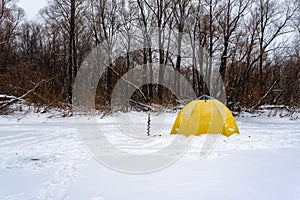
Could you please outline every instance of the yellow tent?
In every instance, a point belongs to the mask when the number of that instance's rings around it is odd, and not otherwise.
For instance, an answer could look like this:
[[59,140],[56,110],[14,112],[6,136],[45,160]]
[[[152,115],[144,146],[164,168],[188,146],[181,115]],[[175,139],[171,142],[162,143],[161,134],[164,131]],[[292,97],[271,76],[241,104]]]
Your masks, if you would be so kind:
[[179,113],[176,119],[172,129],[171,134],[182,134],[186,136],[194,135],[198,136],[202,134],[222,134],[228,137],[235,133],[239,133],[239,131],[235,120],[230,110],[223,104],[219,101],[211,97],[205,95],[197,99],[192,101],[185,106]]

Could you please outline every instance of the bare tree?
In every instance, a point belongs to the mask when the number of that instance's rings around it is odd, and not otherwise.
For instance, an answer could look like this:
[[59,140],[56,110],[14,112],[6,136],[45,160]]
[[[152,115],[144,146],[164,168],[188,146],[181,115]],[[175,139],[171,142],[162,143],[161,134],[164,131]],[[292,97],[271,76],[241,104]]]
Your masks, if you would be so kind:
[[179,0],[174,2],[174,10],[175,22],[176,22],[175,26],[178,31],[177,39],[176,43],[177,47],[177,56],[176,61],[175,68],[178,72],[177,74],[176,72],[175,83],[176,84],[175,86],[177,90],[177,94],[180,94],[180,80],[179,75],[181,66],[182,52],[182,43],[183,35],[185,30],[186,22],[190,13],[192,6],[190,1],[188,0]]
[[[167,54],[164,50],[164,46],[166,41],[168,41],[166,38],[166,34],[169,34],[164,32],[164,28],[171,24],[169,24],[173,16],[174,8],[173,10],[171,6],[173,1],[169,0],[146,0],[144,2],[147,7],[146,9],[151,13],[153,20],[153,25],[154,23],[158,30],[158,37],[159,59],[159,65],[160,63],[158,80],[159,84],[164,82],[165,68],[164,66],[166,62],[167,58],[166,54]],[[162,85],[158,85],[157,91],[160,103],[163,99],[163,87]]]
[[222,10],[218,20],[221,31],[222,39],[222,44],[223,42],[222,49],[221,60],[220,69],[220,73],[223,81],[225,82],[226,70],[227,65],[227,61],[230,56],[229,54],[230,50],[230,46],[231,40],[233,35],[237,29],[241,19],[246,13],[247,9],[250,4],[251,1],[247,0],[228,0],[222,4],[220,9]]
[[85,8],[84,1],[80,0],[77,1],[73,0],[52,0],[49,6],[45,8],[42,12],[45,21],[48,25],[55,24],[60,29],[64,32],[65,36],[68,41],[68,53],[67,51],[68,59],[68,63],[67,70],[68,78],[66,83],[66,87],[68,95],[68,101],[71,105],[72,101],[72,87],[73,81],[76,76],[78,69],[78,54],[77,45],[78,39],[79,34],[83,32],[80,28],[85,26],[81,22],[85,16]]
[[105,40],[107,45],[107,55],[109,59],[110,66],[107,71],[106,80],[106,92],[105,97],[106,107],[109,107],[111,100],[111,94],[113,87],[113,74],[114,74],[112,69],[113,65],[113,61],[111,55],[111,53],[114,47],[115,36],[116,36],[122,24],[121,23],[120,14],[121,1],[95,0],[90,0],[89,3],[90,7],[89,20],[89,24],[93,33],[96,46]]
[[291,20],[295,13],[296,9],[290,5],[286,3],[281,4],[280,8],[278,8],[278,2],[273,0],[260,0],[257,5],[255,17],[259,20],[259,55],[253,62],[258,61],[259,67],[259,77],[260,87],[264,89],[263,77],[263,73],[264,55],[272,50],[277,47],[272,47],[273,43],[279,36],[284,35],[291,32],[288,26],[289,21]]
[[14,54],[16,49],[16,45],[15,41],[16,37],[19,32],[18,28],[24,16],[24,12],[23,9],[19,8],[14,1],[10,0],[1,0],[0,5],[0,72],[5,70],[5,68],[9,66],[13,66],[16,62],[16,59]]
[[[143,72],[144,82],[147,82],[146,78],[149,77],[149,82],[152,83],[153,81],[153,67],[152,69],[153,58],[151,42],[151,21],[152,21],[151,17],[151,13],[147,8],[143,0],[137,0],[138,8],[139,8],[138,19],[138,27],[142,28],[143,34],[144,49],[143,50],[143,63],[144,67],[143,68]],[[146,90],[143,91],[146,96],[148,98],[148,102],[153,96],[153,89],[152,84],[148,84]]]

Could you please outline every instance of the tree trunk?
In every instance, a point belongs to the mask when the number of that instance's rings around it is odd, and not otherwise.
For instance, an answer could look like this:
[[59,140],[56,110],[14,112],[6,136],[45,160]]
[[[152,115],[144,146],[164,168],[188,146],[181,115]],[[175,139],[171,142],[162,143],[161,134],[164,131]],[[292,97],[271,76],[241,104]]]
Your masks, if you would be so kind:
[[76,10],[75,4],[75,0],[71,0],[71,4],[70,23],[69,42],[69,56],[68,75],[68,101],[71,105],[72,103],[72,93],[73,75],[73,70],[75,70],[75,66],[74,57],[76,55],[75,48],[75,44],[74,46],[75,40],[75,14]]

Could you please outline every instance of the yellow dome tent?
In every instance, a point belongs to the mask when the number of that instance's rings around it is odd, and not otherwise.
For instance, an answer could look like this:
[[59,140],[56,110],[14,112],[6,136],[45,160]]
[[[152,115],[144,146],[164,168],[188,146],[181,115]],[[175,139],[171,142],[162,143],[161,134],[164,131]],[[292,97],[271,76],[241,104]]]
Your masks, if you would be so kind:
[[222,134],[228,137],[235,133],[240,134],[235,120],[231,112],[224,104],[217,100],[211,97],[205,95],[197,99],[192,101],[185,106],[179,113],[176,119],[172,129],[171,134],[182,134],[186,136],[194,135],[198,136],[202,134]]

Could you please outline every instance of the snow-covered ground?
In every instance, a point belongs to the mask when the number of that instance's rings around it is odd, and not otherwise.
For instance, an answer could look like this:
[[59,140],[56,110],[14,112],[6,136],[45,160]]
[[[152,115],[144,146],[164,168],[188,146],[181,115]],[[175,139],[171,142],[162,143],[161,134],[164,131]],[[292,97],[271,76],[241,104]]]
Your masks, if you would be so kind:
[[[84,116],[78,116],[67,118],[54,117],[48,118],[49,114],[30,114],[19,118],[15,115],[9,116],[0,116],[0,200],[62,200],[84,200],[153,199],[264,199],[300,199],[300,121],[287,118],[244,115],[236,118],[241,134],[229,137],[217,136],[217,143],[208,155],[201,156],[201,146],[207,139],[205,135],[193,138],[193,143],[186,153],[175,163],[161,170],[151,173],[138,174],[123,173],[112,169],[101,164],[92,157],[82,143],[78,134],[76,123],[79,119],[90,120],[91,118]],[[130,114],[117,114],[113,116],[107,116],[97,121],[107,134],[108,140],[128,152],[146,154],[164,147],[173,141],[175,136],[170,136],[169,132],[176,115],[175,113],[168,113],[161,115],[152,115],[152,137],[142,140],[136,139],[137,135],[133,135],[129,133],[139,134],[145,130],[142,134],[146,134],[147,114],[134,112]],[[128,132],[128,135],[122,137],[122,131]],[[130,117],[134,124],[126,123]],[[115,122],[120,126],[114,126]]]

